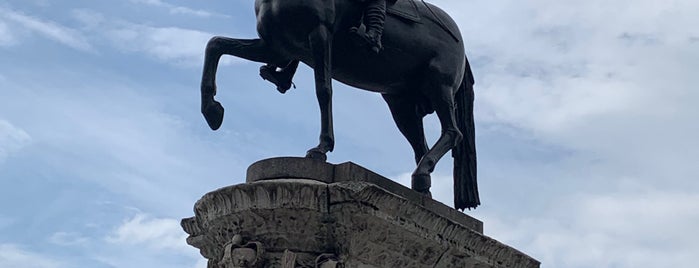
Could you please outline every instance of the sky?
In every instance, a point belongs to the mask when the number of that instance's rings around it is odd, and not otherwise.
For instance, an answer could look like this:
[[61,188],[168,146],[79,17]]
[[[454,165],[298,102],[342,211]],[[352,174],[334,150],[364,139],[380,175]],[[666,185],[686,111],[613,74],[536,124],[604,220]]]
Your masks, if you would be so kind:
[[[215,189],[244,182],[245,168],[255,161],[276,156],[301,156],[318,141],[319,113],[313,90],[312,70],[302,65],[294,81],[298,87],[283,95],[258,76],[259,64],[229,57],[223,58],[218,77],[218,99],[227,109],[222,129],[211,132],[199,112],[199,86],[205,41],[216,35],[244,38],[256,38],[253,0],[205,1],[163,0],[7,0],[0,2],[0,268],[130,267],[206,267],[197,250],[187,245],[178,220],[193,215],[192,205],[204,194]],[[476,118],[480,192],[483,205],[467,214],[484,221],[485,234],[520,250],[541,261],[542,267],[693,268],[699,249],[699,140],[699,89],[699,2],[691,0],[585,0],[432,0],[454,17],[459,25],[476,79]],[[408,186],[413,167],[411,148],[398,131],[381,96],[334,83],[334,106],[336,147],[327,160],[332,163],[352,161]],[[451,159],[447,154],[434,172],[432,193],[437,200],[452,206]],[[435,115],[425,118],[429,142],[434,142],[440,130]]]

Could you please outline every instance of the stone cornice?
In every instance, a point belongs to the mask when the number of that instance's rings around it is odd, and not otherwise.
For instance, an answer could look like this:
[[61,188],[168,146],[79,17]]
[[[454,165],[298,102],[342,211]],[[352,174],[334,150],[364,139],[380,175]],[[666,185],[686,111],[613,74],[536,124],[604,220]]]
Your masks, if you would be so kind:
[[[222,188],[204,195],[195,205],[195,217],[182,220],[182,228],[189,234],[188,243],[200,249],[203,256],[210,259],[209,268],[234,267],[233,260],[240,264],[249,258],[262,267],[294,267],[313,267],[321,254],[336,256],[336,263],[351,267],[504,267],[512,268],[539,267],[539,262],[516,250],[482,234],[482,223],[433,200],[423,197],[400,185],[352,163],[336,165],[295,158],[276,158],[255,163],[248,169],[248,183]],[[248,244],[264,250],[259,256],[244,246]]]

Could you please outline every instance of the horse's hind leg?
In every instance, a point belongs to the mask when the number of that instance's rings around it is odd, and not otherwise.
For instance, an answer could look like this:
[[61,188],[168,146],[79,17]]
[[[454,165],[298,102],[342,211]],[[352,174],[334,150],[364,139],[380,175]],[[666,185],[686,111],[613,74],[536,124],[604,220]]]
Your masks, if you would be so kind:
[[442,78],[433,80],[435,88],[426,89],[425,93],[430,99],[441,124],[441,135],[433,147],[422,158],[412,176],[412,188],[417,191],[422,193],[429,194],[429,189],[431,186],[430,174],[434,169],[438,160],[442,157],[462,140],[463,135],[459,130],[456,123],[454,94],[456,86],[446,84]]
[[215,79],[218,66],[220,59],[223,55],[230,55],[258,62],[280,64],[285,61],[289,62],[275,53],[260,39],[236,39],[224,37],[214,37],[208,43],[206,48],[204,65],[201,84],[201,110],[209,126],[214,130],[218,129],[222,123],[224,110],[220,103],[214,100],[216,93],[216,84]]
[[413,149],[415,158],[416,164],[422,159],[429,149],[426,142],[423,125],[422,116],[417,113],[416,109],[417,105],[414,98],[396,95],[383,94],[382,96],[388,105],[394,120],[399,130],[406,138]]

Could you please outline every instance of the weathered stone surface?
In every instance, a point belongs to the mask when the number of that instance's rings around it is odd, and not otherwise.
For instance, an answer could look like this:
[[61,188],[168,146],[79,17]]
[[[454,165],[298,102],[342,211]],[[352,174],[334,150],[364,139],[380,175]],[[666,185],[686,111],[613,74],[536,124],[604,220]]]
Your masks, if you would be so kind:
[[291,157],[279,157],[259,161],[253,164],[248,168],[246,181],[249,182],[285,178],[292,179],[296,178],[303,179],[315,180],[332,184],[334,176],[334,165],[321,161],[309,158]]
[[[248,267],[501,267],[540,267],[538,262],[522,253],[482,234],[482,223],[440,203],[416,194],[411,190],[352,163],[333,165],[322,162],[311,163],[304,158],[278,158],[255,163],[248,171],[248,183],[222,188],[205,195],[195,204],[195,217],[182,220],[182,227],[190,236],[186,242],[200,249],[203,256],[209,259],[209,268]],[[301,179],[302,174],[307,174],[311,179]],[[311,171],[307,168],[319,168],[321,171]]]

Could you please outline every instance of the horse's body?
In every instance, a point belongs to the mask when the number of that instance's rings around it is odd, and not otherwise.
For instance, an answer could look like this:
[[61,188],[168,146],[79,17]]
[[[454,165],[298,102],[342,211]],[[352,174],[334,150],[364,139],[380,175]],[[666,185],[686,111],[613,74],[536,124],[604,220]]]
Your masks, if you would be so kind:
[[[219,103],[214,100],[216,68],[221,55],[228,54],[259,62],[283,66],[291,61],[300,60],[313,68],[315,73],[316,91],[321,110],[321,126],[320,145],[309,150],[307,157],[325,159],[325,154],[334,148],[334,139],[332,125],[332,89],[331,80],[335,79],[348,85],[382,94],[388,104],[397,125],[413,147],[418,165],[413,175],[413,189],[429,194],[430,180],[429,175],[440,158],[449,150],[454,148],[455,165],[455,207],[460,208],[472,208],[479,204],[476,182],[475,151],[472,108],[473,98],[473,79],[459,34],[456,24],[446,13],[434,6],[417,2],[422,17],[419,23],[388,15],[383,38],[384,50],[377,55],[366,49],[362,49],[352,42],[348,29],[358,24],[362,14],[362,6],[359,0],[256,0],[257,28],[260,39],[245,40],[220,37],[213,38],[208,44],[202,81],[202,111],[212,129],[217,129],[222,122],[223,110]],[[436,110],[442,126],[442,135],[430,150],[425,141],[422,117]]]

